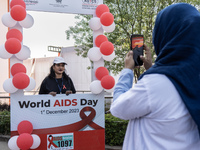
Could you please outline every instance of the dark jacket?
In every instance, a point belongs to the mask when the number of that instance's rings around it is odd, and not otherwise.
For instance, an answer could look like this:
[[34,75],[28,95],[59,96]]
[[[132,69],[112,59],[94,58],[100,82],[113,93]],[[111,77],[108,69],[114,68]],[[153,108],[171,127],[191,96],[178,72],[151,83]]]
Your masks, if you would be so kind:
[[57,92],[55,93],[60,94],[60,89],[62,94],[65,94],[66,91],[70,90],[73,92],[71,93],[76,93],[76,91],[72,81],[70,77],[68,76],[63,76],[65,77],[58,79],[53,78],[55,77],[47,76],[43,81],[40,88],[39,93],[40,94],[49,94],[51,92]]

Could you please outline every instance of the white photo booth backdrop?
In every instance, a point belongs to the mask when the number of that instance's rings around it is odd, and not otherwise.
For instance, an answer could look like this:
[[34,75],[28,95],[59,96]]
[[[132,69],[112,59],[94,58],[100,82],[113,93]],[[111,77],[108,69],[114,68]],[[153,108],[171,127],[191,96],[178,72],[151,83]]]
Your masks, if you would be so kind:
[[[34,20],[32,16],[27,13],[26,8],[26,3],[22,0],[12,0],[10,3],[10,11],[2,16],[2,22],[5,26],[10,28],[6,36],[7,40],[4,44],[0,46],[0,58],[5,59],[10,59],[11,63],[11,67],[10,70],[11,74],[11,78],[7,79],[3,84],[4,90],[9,93],[19,93],[23,94],[23,90],[29,91],[35,89],[35,80],[27,75],[25,67],[22,62],[30,57],[30,50],[27,46],[23,45],[23,36],[22,32],[23,28],[30,28],[34,25]],[[114,78],[109,75],[109,71],[104,66],[104,61],[110,61],[115,58],[114,45],[108,41],[107,36],[103,35],[104,31],[109,33],[114,31],[115,27],[114,18],[110,12],[108,6],[104,4],[101,4],[96,7],[95,13],[89,22],[89,26],[93,31],[93,38],[94,43],[92,48],[88,52],[88,57],[94,64],[94,72],[95,80],[90,85],[90,89],[93,94],[100,94],[104,90],[108,92],[112,92],[114,88],[115,82]],[[18,124],[17,132],[20,134],[9,139],[8,145],[10,149],[36,149],[41,143],[40,137],[34,134],[31,134],[33,130],[33,126],[31,122],[24,120]]]

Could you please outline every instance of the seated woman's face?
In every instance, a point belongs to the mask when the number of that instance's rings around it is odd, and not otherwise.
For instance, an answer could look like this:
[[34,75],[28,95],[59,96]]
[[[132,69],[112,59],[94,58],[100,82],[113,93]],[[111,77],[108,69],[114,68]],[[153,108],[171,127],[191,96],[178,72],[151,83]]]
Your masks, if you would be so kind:
[[56,64],[53,66],[53,70],[54,70],[56,74],[62,74],[64,72],[65,68],[65,64],[63,63],[59,63],[61,64]]

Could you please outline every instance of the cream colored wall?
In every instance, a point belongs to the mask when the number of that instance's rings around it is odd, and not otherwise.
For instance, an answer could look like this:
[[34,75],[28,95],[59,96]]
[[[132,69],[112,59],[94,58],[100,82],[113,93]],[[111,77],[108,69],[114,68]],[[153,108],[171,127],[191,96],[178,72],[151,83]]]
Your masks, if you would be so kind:
[[[83,91],[87,92],[90,90],[89,88],[91,81],[91,70],[88,70],[87,67],[91,65],[91,64],[88,58],[84,58],[76,55],[76,51],[72,50],[75,48],[73,47],[63,48],[62,51],[61,56],[64,58],[67,64],[65,68],[66,69],[66,73],[69,75],[72,80],[77,91]],[[55,57],[46,57],[42,58],[31,58],[23,61],[23,63],[27,70],[27,75],[35,79],[36,83],[36,86],[34,90],[32,91],[36,91],[39,90],[40,85],[44,78],[48,75],[50,71],[50,67],[52,66],[53,62],[53,61]],[[25,92],[25,94],[39,94],[36,92]],[[35,65],[33,65],[33,60],[35,60]]]
[[[8,6],[8,0],[0,0],[0,45],[4,44],[6,40],[6,34],[8,30],[8,28],[3,25],[1,20],[2,16],[9,10],[7,10]],[[3,94],[1,93],[6,91],[3,90],[3,82],[7,79],[9,78],[8,59],[1,59],[0,57],[0,66],[1,70],[0,75],[0,96],[5,96],[5,94]],[[6,96],[7,95],[9,94],[6,94]]]
[[[32,91],[36,91],[39,90],[40,85],[44,78],[48,75],[50,71],[49,71],[53,61],[55,57],[45,57],[43,58],[31,58],[23,61],[23,63],[27,70],[27,74],[28,76],[33,78],[36,82],[36,86],[34,90]],[[39,94],[37,93],[24,93],[27,94]],[[33,60],[35,60],[35,64],[33,66]]]
[[62,48],[61,55],[64,58],[68,65],[66,67],[66,71],[67,73],[73,81],[74,84],[77,91],[88,91],[91,89],[89,88],[91,81],[91,70],[86,69],[91,66],[91,62],[90,62],[89,58],[84,58],[81,56],[77,56],[76,54],[76,50],[75,52],[74,47],[65,47],[67,48]]

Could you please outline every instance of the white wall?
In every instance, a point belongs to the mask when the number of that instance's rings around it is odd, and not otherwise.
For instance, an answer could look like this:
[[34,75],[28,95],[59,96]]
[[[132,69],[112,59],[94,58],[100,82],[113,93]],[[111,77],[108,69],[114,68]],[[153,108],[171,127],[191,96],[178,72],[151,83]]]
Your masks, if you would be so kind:
[[[39,88],[41,84],[41,83],[45,77],[49,74],[50,70],[50,68],[55,57],[46,57],[42,58],[31,58],[23,61],[23,63],[27,70],[27,75],[35,79],[36,83],[36,86],[34,90],[32,91],[37,91]],[[35,63],[32,62],[35,60]]]
[[75,85],[76,90],[83,91],[87,91],[91,90],[89,88],[91,81],[91,70],[88,70],[87,67],[92,65],[91,64],[89,58],[84,58],[81,56],[77,56],[76,54],[76,50],[75,52],[74,47],[65,47],[67,48],[62,48],[61,52],[61,56],[65,59],[68,65],[66,67],[67,74],[71,77]]
[[[91,81],[91,70],[88,70],[87,67],[91,65],[91,64],[88,58],[84,58],[76,55],[76,50],[75,52],[74,47],[68,47],[66,48],[62,48],[61,56],[64,58],[67,64],[65,68],[66,69],[66,73],[69,75],[72,80],[77,91],[84,91],[86,92],[90,90],[89,88]],[[43,80],[50,72],[50,68],[53,64],[53,61],[55,57],[46,57],[42,58],[31,58],[23,61],[23,63],[25,66],[27,70],[27,75],[30,76],[35,79],[36,83],[36,88],[32,91],[37,91],[39,88]],[[33,63],[34,59],[35,61],[34,66]],[[34,93],[37,94],[39,93]]]

